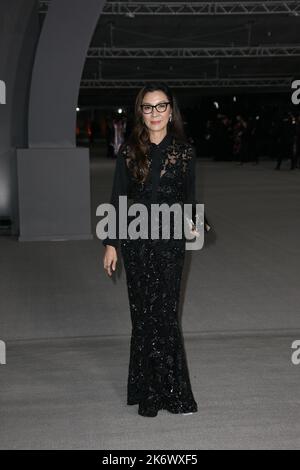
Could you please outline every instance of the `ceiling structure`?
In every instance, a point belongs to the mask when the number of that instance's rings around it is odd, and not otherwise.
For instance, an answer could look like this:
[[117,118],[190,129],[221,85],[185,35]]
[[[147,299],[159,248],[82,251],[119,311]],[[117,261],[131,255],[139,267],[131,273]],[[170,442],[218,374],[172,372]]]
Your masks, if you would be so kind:
[[[231,2],[215,1],[201,2],[175,1],[171,2],[131,1],[111,2],[107,1],[91,42],[82,76],[79,102],[86,104],[96,102],[104,104],[124,100],[131,102],[137,91],[148,80],[164,80],[180,93],[181,88],[186,98],[204,94],[220,94],[256,92],[290,92],[292,80],[300,77],[300,1],[241,1]],[[45,17],[50,1],[40,1],[41,23]]]

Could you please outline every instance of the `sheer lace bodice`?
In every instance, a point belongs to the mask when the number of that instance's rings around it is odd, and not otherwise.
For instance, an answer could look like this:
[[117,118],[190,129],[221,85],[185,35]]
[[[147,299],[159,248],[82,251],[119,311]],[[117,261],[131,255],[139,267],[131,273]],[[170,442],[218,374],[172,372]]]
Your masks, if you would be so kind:
[[123,144],[119,151],[117,158],[112,191],[110,202],[116,208],[117,235],[116,239],[108,238],[102,241],[104,245],[109,244],[116,247],[119,246],[118,231],[118,222],[119,216],[118,199],[120,195],[126,195],[128,198],[128,203],[141,202],[148,205],[155,203],[161,204],[166,203],[170,205],[174,203],[189,203],[193,205],[193,218],[195,222],[195,209],[196,205],[195,190],[195,169],[196,155],[194,147],[188,143],[177,142],[171,135],[167,134],[160,144],[151,144],[147,161],[149,172],[148,176],[145,182],[139,182],[134,178],[133,173],[135,162],[129,156],[129,148],[127,143]]

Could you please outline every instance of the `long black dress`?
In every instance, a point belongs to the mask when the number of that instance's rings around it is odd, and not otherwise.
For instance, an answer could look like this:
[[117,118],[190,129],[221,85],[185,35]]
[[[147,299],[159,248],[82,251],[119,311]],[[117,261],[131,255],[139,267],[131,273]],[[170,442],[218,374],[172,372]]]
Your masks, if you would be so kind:
[[[120,246],[125,268],[132,325],[127,393],[127,405],[139,404],[138,413],[144,416],[156,416],[159,409],[165,409],[172,413],[197,412],[197,405],[192,392],[184,349],[184,340],[179,326],[178,313],[181,279],[185,256],[185,236],[179,239],[173,237],[171,216],[171,239],[161,239],[161,221],[159,219],[160,239],[106,239],[101,242],[105,245]],[[195,204],[195,149],[191,144],[179,141],[168,132],[158,145],[151,143],[148,157],[149,173],[145,183],[138,183],[132,174],[132,160],[128,158],[126,143],[122,145],[117,156],[111,200],[116,209],[118,220],[118,196],[125,195],[133,201],[148,205],[152,203],[166,203],[170,205],[176,202]]]

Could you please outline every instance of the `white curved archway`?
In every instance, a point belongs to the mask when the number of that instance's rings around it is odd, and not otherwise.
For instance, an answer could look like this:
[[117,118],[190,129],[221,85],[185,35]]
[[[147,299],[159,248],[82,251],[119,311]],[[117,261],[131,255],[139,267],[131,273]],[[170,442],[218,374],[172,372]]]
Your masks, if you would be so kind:
[[96,26],[106,0],[53,0],[50,4],[40,36],[33,69],[30,94],[28,124],[28,144],[29,148],[38,147],[71,147],[76,145],[75,131],[76,123],[76,109],[81,77],[88,49]]
[[89,239],[93,238],[91,234],[89,148],[76,148],[76,109],[82,72],[86,58],[87,51],[106,0],[52,0],[39,39],[33,68],[29,99],[28,124],[28,149],[19,149],[17,153],[18,162],[20,231],[19,241],[38,240],[56,240]]

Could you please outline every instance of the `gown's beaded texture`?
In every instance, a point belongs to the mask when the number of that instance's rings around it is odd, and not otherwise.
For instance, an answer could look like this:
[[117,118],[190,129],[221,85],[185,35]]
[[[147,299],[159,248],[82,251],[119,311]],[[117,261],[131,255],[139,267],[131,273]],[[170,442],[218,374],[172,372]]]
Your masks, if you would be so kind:
[[[173,413],[197,412],[197,404],[192,393],[184,347],[184,339],[179,325],[178,310],[182,272],[185,258],[185,238],[177,239],[173,238],[171,229],[171,239],[104,239],[103,244],[110,244],[116,247],[120,246],[125,268],[132,326],[127,393],[127,405],[139,404],[138,413],[143,416],[156,416],[159,409],[165,409]],[[118,219],[118,195],[126,195],[135,202],[172,204],[176,202],[191,203],[195,206],[195,151],[191,144],[178,142],[168,133],[158,145],[152,143],[148,160],[150,172],[145,183],[138,183],[133,177],[131,169],[132,162],[128,157],[126,144],[121,147],[117,157],[111,201],[115,206]],[[158,222],[161,235],[161,221]]]

